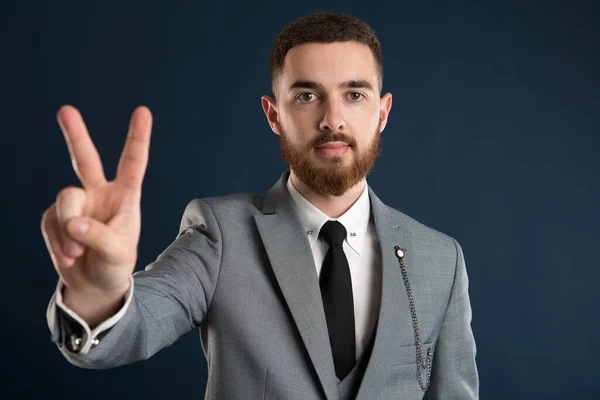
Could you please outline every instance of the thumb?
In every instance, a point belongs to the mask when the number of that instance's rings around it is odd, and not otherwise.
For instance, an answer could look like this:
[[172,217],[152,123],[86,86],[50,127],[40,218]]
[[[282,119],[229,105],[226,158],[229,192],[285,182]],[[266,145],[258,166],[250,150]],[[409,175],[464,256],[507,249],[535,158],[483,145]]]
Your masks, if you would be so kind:
[[103,259],[109,263],[116,263],[120,261],[120,254],[119,250],[121,246],[116,233],[108,226],[94,219],[86,217],[75,217],[70,219],[67,225],[67,229],[70,235],[75,239],[95,250],[100,253]]

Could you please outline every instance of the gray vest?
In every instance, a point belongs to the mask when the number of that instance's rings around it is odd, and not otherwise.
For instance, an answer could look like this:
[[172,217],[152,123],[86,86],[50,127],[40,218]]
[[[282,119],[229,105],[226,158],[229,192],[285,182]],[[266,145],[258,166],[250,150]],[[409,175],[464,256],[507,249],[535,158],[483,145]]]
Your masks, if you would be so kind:
[[351,371],[342,381],[337,380],[338,400],[351,400],[355,398],[366,369],[371,353],[373,341],[375,335],[373,333],[369,346],[367,346]]

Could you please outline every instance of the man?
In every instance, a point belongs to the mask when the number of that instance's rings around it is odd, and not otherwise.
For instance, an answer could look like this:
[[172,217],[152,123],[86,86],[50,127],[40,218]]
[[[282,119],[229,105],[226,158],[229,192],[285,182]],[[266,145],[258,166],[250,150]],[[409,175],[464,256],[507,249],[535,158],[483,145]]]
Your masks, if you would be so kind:
[[287,26],[277,38],[270,58],[274,98],[262,96],[262,105],[270,127],[279,136],[283,158],[290,167],[266,195],[238,195],[192,200],[184,212],[178,237],[146,270],[133,274],[140,231],[141,184],[147,163],[151,123],[151,112],[142,106],[134,112],[115,181],[106,182],[99,157],[78,111],[64,106],[57,115],[83,188],[64,188],[42,219],[43,234],[60,279],[47,313],[53,340],[71,363],[86,368],[106,368],[146,359],[191,329],[199,327],[209,369],[206,399],[397,399],[477,399],[478,383],[465,262],[458,242],[384,205],[366,183],[366,177],[373,166],[392,103],[391,93],[380,97],[383,75],[381,48],[372,30],[362,21],[342,14],[314,13]]

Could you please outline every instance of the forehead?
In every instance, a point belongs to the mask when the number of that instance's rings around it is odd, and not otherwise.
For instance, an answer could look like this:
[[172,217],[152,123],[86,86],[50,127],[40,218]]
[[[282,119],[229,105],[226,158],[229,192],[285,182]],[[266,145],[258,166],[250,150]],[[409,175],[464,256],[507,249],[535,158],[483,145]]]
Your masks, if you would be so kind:
[[355,42],[335,42],[333,43],[306,43],[292,48],[286,55],[281,77],[284,87],[288,87],[290,82],[297,80],[307,80],[319,82],[325,86],[336,85],[340,82],[362,79],[369,81],[375,87],[377,79],[377,69],[374,57],[369,47],[363,43]]

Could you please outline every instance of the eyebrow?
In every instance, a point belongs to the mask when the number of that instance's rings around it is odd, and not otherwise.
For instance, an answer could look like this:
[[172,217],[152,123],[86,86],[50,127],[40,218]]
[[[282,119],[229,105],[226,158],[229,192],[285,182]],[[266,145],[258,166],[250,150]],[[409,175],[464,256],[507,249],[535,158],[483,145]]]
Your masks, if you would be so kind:
[[[368,81],[364,80],[349,80],[341,83],[339,86],[341,88],[360,88],[367,89],[374,92],[372,85]],[[313,81],[297,80],[290,85],[290,90],[298,88],[311,89],[323,89],[324,87],[323,85],[317,82]]]

